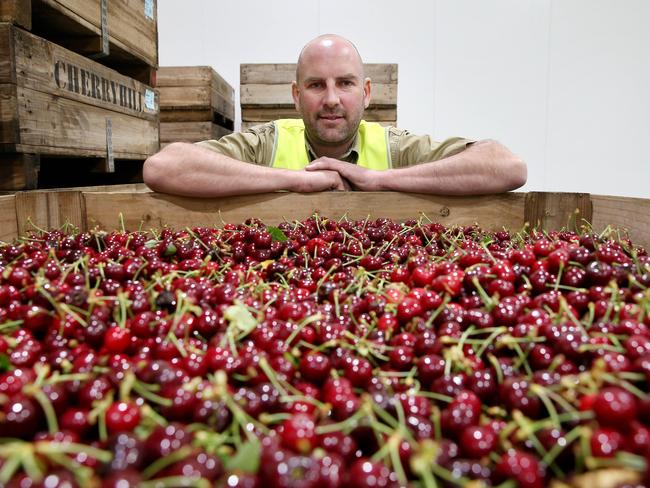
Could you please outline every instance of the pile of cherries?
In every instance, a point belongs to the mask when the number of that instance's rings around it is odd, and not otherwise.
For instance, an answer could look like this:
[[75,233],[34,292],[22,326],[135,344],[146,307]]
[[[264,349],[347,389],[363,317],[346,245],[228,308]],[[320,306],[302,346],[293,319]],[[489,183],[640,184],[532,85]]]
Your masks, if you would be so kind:
[[304,221],[268,227],[256,219],[219,228],[69,233],[60,230],[39,232],[0,246],[0,487],[174,487],[178,486],[307,487],[487,486],[543,487],[556,480],[580,485],[593,473],[610,476],[609,486],[643,484],[650,455],[650,256],[615,232],[484,232],[475,226],[447,228],[431,221],[333,220],[316,215]]

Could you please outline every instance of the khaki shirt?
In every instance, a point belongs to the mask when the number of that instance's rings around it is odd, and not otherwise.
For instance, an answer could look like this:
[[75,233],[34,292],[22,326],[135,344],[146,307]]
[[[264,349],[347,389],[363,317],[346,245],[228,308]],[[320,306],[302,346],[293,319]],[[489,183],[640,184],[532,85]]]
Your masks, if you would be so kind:
[[[430,136],[421,136],[412,134],[406,130],[390,126],[389,131],[389,140],[392,168],[402,168],[428,162],[440,160],[458,153],[462,151],[475,141],[456,137],[446,139],[441,142],[434,141]],[[220,153],[237,160],[262,165],[271,165],[275,138],[275,126],[273,122],[268,122],[251,128],[243,132],[238,132],[227,135],[218,140],[203,141],[196,144]],[[359,152],[359,141],[356,137],[349,151],[339,159],[356,164]],[[306,141],[307,151],[311,161],[317,158],[308,141]]]

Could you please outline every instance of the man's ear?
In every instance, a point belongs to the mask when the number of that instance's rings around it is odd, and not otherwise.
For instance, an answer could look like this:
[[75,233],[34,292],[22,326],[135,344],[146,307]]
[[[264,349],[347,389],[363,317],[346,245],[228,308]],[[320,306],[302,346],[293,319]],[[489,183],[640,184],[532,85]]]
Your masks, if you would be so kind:
[[291,86],[292,94],[293,99],[296,110],[300,113],[299,93],[299,89],[296,81],[293,81]]
[[367,109],[370,103],[371,97],[371,79],[366,77],[363,83],[364,97],[364,109]]

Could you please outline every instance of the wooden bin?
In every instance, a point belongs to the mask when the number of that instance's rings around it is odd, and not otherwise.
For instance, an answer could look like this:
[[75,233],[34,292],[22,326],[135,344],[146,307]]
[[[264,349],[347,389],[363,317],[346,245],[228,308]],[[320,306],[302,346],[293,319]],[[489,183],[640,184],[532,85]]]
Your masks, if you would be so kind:
[[160,67],[157,76],[157,85],[160,96],[160,136],[162,145],[177,141],[192,142],[211,139],[217,139],[232,132],[234,125],[234,89],[209,66],[198,66],[196,67]]
[[153,84],[158,60],[157,0],[0,0],[0,21],[13,23],[82,55],[95,58],[102,63],[122,73],[146,84]]
[[[240,64],[240,100],[242,115],[242,131],[255,125],[281,118],[295,118],[299,117],[294,105],[291,93],[291,84],[295,79],[296,63],[290,64]],[[372,96],[369,108],[365,110],[364,119],[370,121],[378,122],[384,125],[397,125],[397,95],[398,71],[397,64],[365,64],[366,75],[372,79]]]
[[385,217],[401,221],[422,216],[447,225],[469,225],[477,223],[487,230],[509,229],[516,232],[527,224],[549,230],[590,222],[595,231],[601,231],[610,225],[628,231],[634,243],[650,248],[650,200],[644,199],[572,193],[514,192],[505,194],[467,197],[450,197],[390,192],[331,192],[304,194],[282,192],[215,199],[197,199],[154,193],[142,185],[124,187],[109,191],[82,190],[20,192],[0,197],[0,240],[9,240],[24,233],[29,228],[28,219],[41,228],[59,227],[68,221],[84,231],[96,225],[108,230],[118,228],[123,223],[127,229],[146,229],[168,225],[177,228],[197,226],[221,225],[225,222],[240,223],[251,217],[258,217],[271,226],[285,220],[305,219],[315,211],[326,217],[356,219]]
[[121,159],[142,161],[159,149],[159,135],[158,102],[154,89],[8,23],[0,23],[0,101],[0,190],[34,188],[40,156],[95,158],[92,164],[99,162],[102,169],[107,172],[114,171],[114,160]]

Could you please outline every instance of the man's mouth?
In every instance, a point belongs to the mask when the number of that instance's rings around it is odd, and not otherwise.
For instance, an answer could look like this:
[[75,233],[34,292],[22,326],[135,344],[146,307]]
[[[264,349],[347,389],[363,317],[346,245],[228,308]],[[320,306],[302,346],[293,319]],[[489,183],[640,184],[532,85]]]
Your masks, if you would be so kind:
[[345,118],[341,115],[327,114],[323,115],[321,115],[318,117],[325,120],[334,121]]

